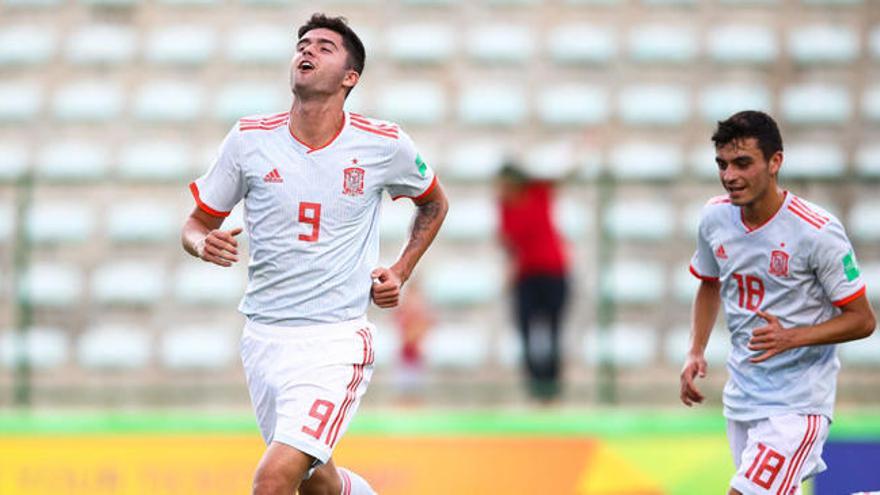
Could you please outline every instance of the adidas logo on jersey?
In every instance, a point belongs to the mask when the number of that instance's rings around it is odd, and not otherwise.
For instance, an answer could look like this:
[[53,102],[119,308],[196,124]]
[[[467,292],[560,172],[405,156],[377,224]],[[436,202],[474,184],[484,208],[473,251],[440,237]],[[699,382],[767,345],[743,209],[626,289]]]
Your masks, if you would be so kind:
[[277,169],[274,169],[264,176],[264,183],[283,183],[284,181]]
[[725,250],[723,245],[719,245],[719,247],[715,250],[715,254],[716,258],[721,259],[728,259],[728,257]]

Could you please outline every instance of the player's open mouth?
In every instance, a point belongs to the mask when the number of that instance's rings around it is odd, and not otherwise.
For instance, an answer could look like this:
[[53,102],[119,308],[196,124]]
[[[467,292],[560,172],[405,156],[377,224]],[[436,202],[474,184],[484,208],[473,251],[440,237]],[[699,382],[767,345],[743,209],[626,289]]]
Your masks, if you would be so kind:
[[309,61],[303,61],[298,65],[298,69],[303,72],[307,72],[315,69],[315,67],[313,63]]

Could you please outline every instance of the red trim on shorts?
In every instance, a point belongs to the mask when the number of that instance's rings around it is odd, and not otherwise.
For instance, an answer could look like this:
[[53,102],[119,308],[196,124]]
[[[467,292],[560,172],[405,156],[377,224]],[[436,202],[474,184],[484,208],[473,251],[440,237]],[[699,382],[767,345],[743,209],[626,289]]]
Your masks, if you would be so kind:
[[225,218],[229,216],[230,212],[224,212],[215,210],[206,204],[201,200],[199,192],[198,187],[195,182],[191,182],[189,186],[191,192],[197,205],[201,210],[210,215],[221,218]]
[[409,198],[416,202],[421,200],[428,196],[436,187],[438,184],[438,179],[436,175],[435,175],[427,189],[418,195],[414,197],[405,195],[399,195],[391,198],[395,201],[402,198]]
[[696,270],[691,263],[689,266],[689,270],[692,275],[699,279],[703,281],[720,281],[719,277],[714,277],[706,276],[702,275],[696,271]]
[[358,330],[357,335],[360,336],[364,344],[363,357],[363,363],[354,365],[353,375],[346,391],[346,396],[338,412],[336,417],[328,431],[325,443],[332,448],[333,448],[338,439],[339,431],[349,410],[357,397],[357,389],[363,379],[365,365],[372,364],[374,357],[372,345],[372,337],[370,333],[367,329],[362,328]]
[[786,495],[790,487],[794,484],[800,482],[800,472],[806,459],[814,444],[821,426],[820,416],[816,415],[807,415],[807,428],[804,438],[790,463],[782,482],[776,495]]
[[864,285],[851,295],[837,301],[832,302],[833,305],[839,307],[846,305],[862,296],[866,294],[866,286]]
[[342,495],[350,495],[352,486],[350,477],[345,470],[339,469],[338,471],[342,479],[343,483]]

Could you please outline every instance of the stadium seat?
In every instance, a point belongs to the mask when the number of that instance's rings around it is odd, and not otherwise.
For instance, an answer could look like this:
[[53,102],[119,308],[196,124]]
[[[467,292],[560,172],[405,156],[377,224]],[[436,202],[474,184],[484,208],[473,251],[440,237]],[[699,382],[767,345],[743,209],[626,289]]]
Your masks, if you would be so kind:
[[380,88],[377,100],[377,106],[378,114],[389,120],[403,124],[431,124],[441,122],[446,112],[446,99],[443,86],[429,81],[411,81],[405,82],[390,83]]
[[522,87],[504,83],[483,82],[462,89],[459,104],[459,117],[465,124],[511,126],[523,122],[528,113],[526,93]]
[[517,329],[511,327],[503,328],[494,350],[496,359],[499,364],[508,369],[517,368],[523,366],[523,349],[522,340]]
[[159,0],[159,3],[164,4],[171,6],[205,6],[212,7],[218,4],[220,0]]
[[[731,347],[730,340],[730,332],[722,324],[712,330],[704,355],[711,368],[710,373],[724,373],[723,366],[726,362]],[[664,344],[664,356],[668,365],[676,368],[682,366],[689,350],[690,336],[690,328],[685,326],[674,329],[667,334]]]
[[421,6],[450,6],[460,4],[462,0],[401,0],[401,3],[408,5]]
[[101,325],[89,329],[80,336],[77,343],[77,361],[85,369],[129,370],[145,368],[151,357],[153,347],[150,335],[145,329],[124,325]]
[[611,7],[620,5],[624,0],[565,0],[565,3],[571,5],[585,5],[606,6]]
[[30,82],[0,82],[0,123],[7,122],[19,122],[28,121],[34,119],[43,105],[43,95],[41,89],[42,84],[34,81]]
[[846,156],[843,150],[837,145],[828,143],[812,142],[796,142],[786,145],[784,162],[781,172],[782,177],[789,179],[821,179],[836,178],[844,175],[846,164]]
[[56,50],[58,40],[55,32],[49,26],[43,26],[22,24],[0,28],[0,67],[9,66],[46,64],[50,62]]
[[[876,200],[862,200],[853,204],[849,213],[847,226],[854,238],[865,241],[876,241],[880,240],[880,201]],[[879,288],[874,290],[880,290],[880,286]]]
[[195,25],[177,25],[156,30],[150,34],[145,43],[145,57],[148,62],[162,64],[196,65],[204,63],[212,56],[215,50],[216,38],[215,34],[210,27]]
[[464,324],[444,323],[434,328],[427,334],[423,347],[427,363],[433,368],[471,370],[482,367],[488,363],[490,356],[490,336],[487,328]]
[[16,226],[15,215],[15,210],[12,204],[0,204],[0,244],[5,244],[14,239]]
[[807,25],[793,29],[788,35],[788,51],[792,59],[797,63],[806,65],[821,64],[841,64],[854,62],[859,55],[860,43],[858,33],[851,28],[845,26],[823,25]]
[[109,162],[108,150],[99,144],[83,141],[63,140],[47,144],[38,155],[36,163],[36,172],[39,177],[54,181],[81,181],[98,180],[105,176]]
[[292,4],[292,0],[239,0],[240,3],[246,6],[265,7],[277,7],[288,6]]
[[244,293],[247,280],[247,276],[244,272],[246,263],[242,259],[233,267],[225,268],[192,259],[179,266],[174,277],[174,296],[176,300],[185,304],[200,305],[235,304],[240,300]]
[[783,91],[781,105],[784,118],[794,124],[808,125],[831,124],[841,124],[846,122],[852,114],[852,99],[850,93],[844,86],[819,84],[802,84],[788,87]]
[[110,305],[133,306],[145,306],[156,304],[164,294],[167,277],[166,271],[162,265],[153,261],[139,260],[137,261],[112,261],[97,267],[92,276],[92,284],[91,291],[93,299],[101,304]]
[[25,337],[11,329],[3,332],[0,336],[0,361],[5,369],[11,369],[16,368],[20,347],[29,365],[36,370],[47,370],[60,367],[66,363],[68,359],[70,340],[66,332],[58,328],[44,327],[33,327],[27,329]]
[[26,226],[29,239],[36,244],[48,244],[81,243],[91,238],[94,227],[94,213],[91,207],[85,202],[74,202],[69,201],[38,202],[32,205],[26,216]]
[[633,85],[622,89],[619,95],[619,112],[621,120],[626,124],[635,125],[678,126],[686,122],[691,112],[691,104],[688,92],[684,87],[669,85]]
[[[605,358],[611,361],[615,366],[628,369],[643,368],[653,364],[659,342],[657,330],[648,326],[619,323],[608,329],[607,338],[608,340],[604,347]],[[585,334],[583,344],[584,355],[586,363],[591,366],[598,366],[602,361],[603,350],[600,346],[600,338],[598,330],[594,328]]]
[[450,203],[450,207],[440,235],[445,239],[464,241],[492,241],[497,234],[498,224],[498,213],[493,196],[466,199],[460,198]]
[[215,118],[230,124],[244,116],[258,114],[270,114],[289,109],[290,102],[289,89],[282,81],[276,83],[245,82],[229,84],[221,88],[217,95],[213,109]]
[[36,307],[57,308],[68,308],[79,303],[83,287],[82,274],[76,266],[68,264],[52,263],[34,263],[28,269],[24,275],[21,286],[21,296],[27,300]]
[[136,6],[141,0],[78,0],[83,4],[92,6],[101,7],[120,8],[125,7],[127,8]]
[[662,298],[665,287],[665,280],[663,267],[660,263],[648,260],[628,260],[615,262],[609,268],[606,279],[602,285],[603,294],[618,303],[625,304],[643,304],[656,303]]
[[463,142],[453,147],[448,158],[448,170],[444,176],[448,176],[452,179],[479,182],[487,182],[493,180],[500,168],[505,158],[505,146],[499,142],[486,140],[473,140]]
[[512,24],[483,24],[474,29],[469,33],[465,42],[467,53],[476,61],[480,63],[523,63],[531,57],[535,45],[534,36],[527,26]]
[[277,25],[250,25],[245,27],[241,27],[229,34],[226,47],[226,57],[233,62],[245,65],[267,64],[272,65],[280,64],[290,60],[294,51],[294,35],[288,27]]
[[3,0],[3,4],[8,7],[16,8],[20,7],[25,8],[42,8],[55,6],[61,3],[61,0]]
[[610,62],[618,55],[616,33],[610,28],[594,24],[576,23],[556,26],[548,33],[547,48],[552,59],[556,62],[562,64],[604,64]]
[[77,30],[68,37],[66,44],[66,58],[74,64],[86,65],[99,64],[113,65],[127,63],[133,60],[136,50],[137,39],[134,31],[130,26],[116,25],[91,25]]
[[671,266],[672,272],[672,282],[674,295],[676,300],[683,304],[689,305],[693,303],[700,281],[689,271],[690,260],[688,259]]
[[471,306],[489,303],[494,300],[500,295],[502,276],[500,264],[493,260],[481,260],[471,256],[460,261],[437,261],[425,267],[423,285],[426,295],[435,304],[454,307]]
[[682,169],[684,159],[680,148],[672,144],[654,143],[639,141],[634,141],[616,146],[611,152],[610,160],[611,168],[610,172],[617,178],[639,180],[657,180],[672,179],[679,175]]
[[698,53],[698,45],[695,33],[689,28],[685,26],[677,26],[665,24],[647,24],[633,27],[629,33],[628,44],[629,55],[634,61],[648,63],[679,64],[686,63],[694,59]]
[[682,210],[678,216],[679,226],[679,232],[689,239],[694,241],[697,237],[700,219],[703,208],[709,198],[706,198],[685,204]]
[[386,326],[380,322],[372,321],[377,324],[378,331],[373,332],[374,365],[379,369],[385,369],[395,364],[398,358],[400,349],[400,337],[398,331],[390,321]]
[[857,172],[863,177],[874,178],[880,177],[880,144],[866,144],[856,151],[855,163]]
[[585,208],[580,201],[573,197],[565,196],[559,196],[557,199],[553,209],[553,217],[554,225],[557,226],[568,240],[574,241],[584,239],[586,235],[593,227],[593,214],[584,212],[591,212],[591,208]]
[[750,64],[767,64],[776,61],[779,54],[779,48],[776,33],[768,26],[745,24],[747,25],[729,25],[713,28],[708,34],[708,53],[714,61],[721,63]]
[[873,59],[880,59],[880,26],[876,26],[870,31],[868,39],[868,43],[871,55],[872,55]]
[[802,3],[809,5],[821,5],[834,6],[857,5],[862,4],[866,0],[801,0]]
[[203,103],[203,89],[199,84],[169,81],[152,81],[144,84],[136,94],[134,104],[134,115],[141,120],[155,122],[188,122],[197,119],[200,115]]
[[0,141],[0,183],[14,181],[21,177],[29,168],[29,154],[27,149],[22,142],[10,141]]
[[169,241],[176,237],[179,231],[180,212],[168,205],[157,201],[127,201],[115,206],[107,212],[107,224],[106,228],[107,236],[114,242],[138,244],[152,242],[160,242]]
[[862,99],[862,112],[866,119],[875,122],[880,122],[880,85],[875,85],[875,86],[867,88],[864,93]]
[[651,201],[627,199],[618,199],[609,205],[603,220],[604,227],[609,234],[616,238],[623,239],[654,241],[664,240],[670,237],[674,227],[674,218],[672,209],[668,204],[658,201]]
[[189,177],[189,169],[190,153],[188,148],[180,142],[167,141],[152,139],[153,140],[136,141],[130,142],[122,152],[117,171],[120,178],[139,181],[175,181]]
[[577,167],[577,156],[572,142],[561,140],[559,141],[549,141],[531,146],[529,150],[525,153],[522,165],[527,175],[533,178],[545,180],[560,181],[570,177]]
[[600,87],[578,84],[564,84],[549,87],[542,90],[537,97],[536,110],[541,121],[546,124],[563,127],[567,126],[588,125],[600,124],[606,122],[609,116],[608,91]]
[[724,119],[743,109],[761,110],[769,112],[772,107],[770,91],[764,85],[750,84],[720,84],[704,88],[700,95],[700,103],[701,113],[705,121],[714,123]]
[[387,49],[390,57],[399,63],[416,64],[436,64],[450,59],[456,46],[456,38],[453,32],[452,26],[443,24],[403,24],[390,29],[386,36]]
[[175,328],[162,333],[157,350],[159,359],[164,367],[175,370],[221,370],[229,366],[237,358],[239,329],[217,328],[207,325]]
[[62,86],[55,94],[53,102],[53,113],[58,120],[72,122],[105,122],[115,119],[120,115],[123,105],[123,91],[119,84],[107,81],[103,82],[95,81],[78,81],[76,82],[69,82]]
[[650,6],[692,6],[697,4],[697,0],[641,0],[642,4]]
[[715,151],[711,142],[706,142],[692,149],[688,155],[689,166],[694,175],[702,180],[719,181],[718,168],[715,159]]

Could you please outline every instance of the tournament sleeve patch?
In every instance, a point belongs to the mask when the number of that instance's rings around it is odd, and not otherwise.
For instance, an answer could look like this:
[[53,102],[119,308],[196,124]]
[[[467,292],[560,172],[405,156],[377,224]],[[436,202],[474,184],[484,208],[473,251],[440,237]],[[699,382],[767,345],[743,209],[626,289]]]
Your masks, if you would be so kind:
[[860,276],[860,271],[854,254],[851,250],[842,258],[842,262],[844,270],[847,280],[851,282]]
[[427,173],[427,165],[418,153],[415,159],[415,164],[417,167],[419,172],[422,177],[425,177]]

